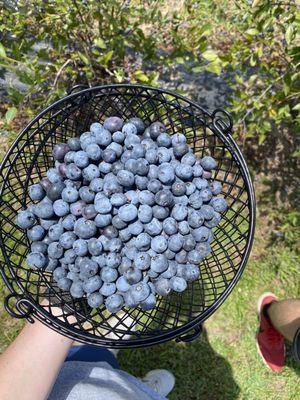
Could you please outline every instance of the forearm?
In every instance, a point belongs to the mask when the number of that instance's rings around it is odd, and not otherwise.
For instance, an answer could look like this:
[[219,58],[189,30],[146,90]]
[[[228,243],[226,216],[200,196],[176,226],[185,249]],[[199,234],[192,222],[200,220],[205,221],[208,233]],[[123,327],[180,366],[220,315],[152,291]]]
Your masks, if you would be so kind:
[[73,341],[65,337],[48,328],[38,321],[33,324],[27,323],[23,330],[16,339],[6,350],[0,357],[0,398],[7,400],[42,400],[46,399],[51,389],[64,360]]

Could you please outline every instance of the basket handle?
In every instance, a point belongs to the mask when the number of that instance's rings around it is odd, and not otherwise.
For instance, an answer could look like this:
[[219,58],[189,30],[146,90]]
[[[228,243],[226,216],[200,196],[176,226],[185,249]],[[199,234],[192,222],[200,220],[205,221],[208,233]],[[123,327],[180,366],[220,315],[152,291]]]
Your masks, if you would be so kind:
[[87,89],[91,86],[83,84],[82,84],[78,84],[74,86],[71,89],[67,90],[67,95],[69,95],[73,93],[75,91]]
[[[33,323],[34,321],[32,317],[31,318],[32,311],[33,311],[31,306],[27,301],[24,297],[23,299],[18,293],[12,292],[4,299],[4,307],[7,312],[13,317],[19,319],[26,318],[29,322]],[[12,306],[9,304],[10,300],[14,300],[14,305]]]
[[194,340],[200,336],[202,332],[202,324],[200,324],[194,328],[193,329],[193,333],[188,334],[180,336],[174,341],[178,342],[190,342]]
[[212,116],[212,123],[214,127],[215,128],[220,132],[224,134],[230,134],[232,130],[233,124],[232,116],[226,111],[222,109],[218,108],[213,111]]

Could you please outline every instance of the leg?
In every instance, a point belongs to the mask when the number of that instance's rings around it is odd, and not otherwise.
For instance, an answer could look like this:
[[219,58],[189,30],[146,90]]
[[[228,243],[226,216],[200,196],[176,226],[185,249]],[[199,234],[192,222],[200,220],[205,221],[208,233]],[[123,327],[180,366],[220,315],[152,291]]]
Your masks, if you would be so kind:
[[292,343],[296,333],[300,326],[300,299],[294,299],[292,300],[288,300],[278,301],[272,302],[268,309],[267,308],[267,313],[274,328],[282,334],[285,338]]

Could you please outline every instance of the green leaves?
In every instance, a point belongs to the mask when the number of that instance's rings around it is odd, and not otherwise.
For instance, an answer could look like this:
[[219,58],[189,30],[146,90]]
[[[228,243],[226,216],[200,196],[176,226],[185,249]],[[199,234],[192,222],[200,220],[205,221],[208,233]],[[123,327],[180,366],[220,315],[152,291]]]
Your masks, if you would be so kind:
[[294,34],[294,30],[292,25],[289,25],[286,30],[285,35],[285,39],[288,45],[290,45]]
[[17,114],[17,109],[14,107],[12,107],[8,109],[5,114],[5,119],[7,124],[9,125],[13,120],[15,118]]
[[0,57],[6,57],[6,52],[4,46],[3,47],[2,43],[0,43]]

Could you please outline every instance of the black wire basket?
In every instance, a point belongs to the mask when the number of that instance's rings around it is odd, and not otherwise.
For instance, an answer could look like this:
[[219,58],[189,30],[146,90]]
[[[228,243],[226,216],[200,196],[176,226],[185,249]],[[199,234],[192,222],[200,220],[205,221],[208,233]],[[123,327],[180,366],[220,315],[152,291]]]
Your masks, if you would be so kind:
[[[1,274],[10,292],[4,301],[5,308],[13,317],[24,318],[32,322],[34,317],[53,329],[75,340],[101,346],[121,348],[153,345],[173,339],[184,341],[192,340],[200,334],[202,323],[222,304],[238,281],[245,267],[252,245],[255,220],[255,196],[246,163],[238,147],[231,136],[232,122],[230,115],[224,110],[218,109],[211,113],[192,101],[169,91],[138,85],[114,85],[83,88],[80,84],[66,97],[56,102],[41,112],[20,134],[5,157],[0,168],[1,184],[0,222]],[[189,145],[198,156],[211,155],[217,160],[217,167],[212,178],[223,183],[222,195],[227,199],[228,209],[222,216],[222,221],[214,230],[214,239],[211,245],[212,253],[199,265],[200,275],[198,280],[189,284],[187,290],[182,293],[174,292],[167,297],[159,297],[155,309],[144,311],[140,308],[132,309],[124,308],[116,314],[110,314],[103,308],[93,309],[88,306],[85,299],[74,300],[65,292],[61,291],[53,280],[51,272],[29,269],[24,261],[30,246],[25,232],[16,225],[15,218],[18,211],[30,203],[28,192],[29,186],[39,181],[45,174],[47,169],[53,166],[52,149],[56,143],[66,142],[69,137],[76,136],[87,130],[92,122],[101,121],[112,114],[127,119],[136,115],[148,123],[159,120],[166,124],[169,135],[181,132],[185,134]],[[47,307],[41,303],[46,296],[51,304]],[[57,313],[57,305],[61,311]]]

